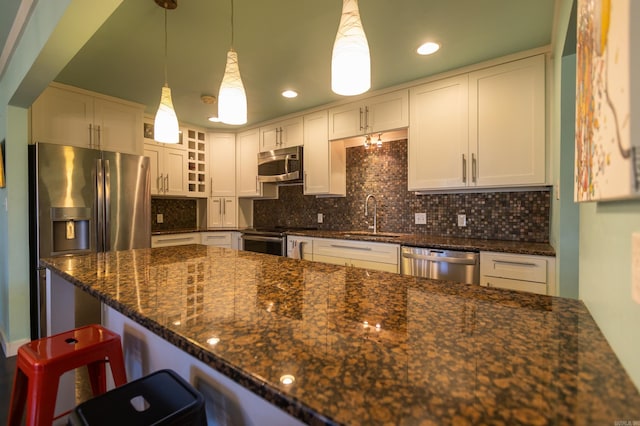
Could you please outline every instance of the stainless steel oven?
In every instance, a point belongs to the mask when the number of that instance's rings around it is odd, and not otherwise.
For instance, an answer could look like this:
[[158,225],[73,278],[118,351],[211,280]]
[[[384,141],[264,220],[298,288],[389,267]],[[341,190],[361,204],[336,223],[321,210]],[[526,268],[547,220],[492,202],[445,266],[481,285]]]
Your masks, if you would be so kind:
[[285,231],[252,229],[249,229],[242,232],[242,250],[281,256],[286,256],[286,236]]
[[315,227],[288,227],[276,226],[272,228],[251,228],[242,231],[242,250],[281,256],[287,256],[287,239],[286,232],[296,230],[315,230]]

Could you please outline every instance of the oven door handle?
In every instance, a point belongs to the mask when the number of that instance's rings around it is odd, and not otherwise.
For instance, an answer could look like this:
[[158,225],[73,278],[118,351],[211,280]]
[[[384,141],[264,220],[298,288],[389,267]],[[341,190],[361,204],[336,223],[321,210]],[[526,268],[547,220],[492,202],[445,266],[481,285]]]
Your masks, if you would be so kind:
[[282,242],[284,238],[280,237],[270,237],[266,236],[250,235],[243,235],[240,237],[244,240],[255,241],[276,242]]

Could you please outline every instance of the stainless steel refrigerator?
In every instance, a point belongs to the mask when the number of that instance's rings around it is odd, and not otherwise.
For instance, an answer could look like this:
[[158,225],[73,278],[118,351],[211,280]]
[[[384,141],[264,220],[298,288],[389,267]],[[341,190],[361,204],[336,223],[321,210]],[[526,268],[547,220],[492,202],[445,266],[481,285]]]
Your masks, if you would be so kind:
[[[46,289],[46,273],[39,265],[40,258],[150,247],[151,232],[149,159],[145,157],[83,148],[42,143],[29,146],[31,295],[31,338],[38,338],[47,335]],[[76,325],[100,321],[100,307],[98,301],[77,289],[76,294]]]

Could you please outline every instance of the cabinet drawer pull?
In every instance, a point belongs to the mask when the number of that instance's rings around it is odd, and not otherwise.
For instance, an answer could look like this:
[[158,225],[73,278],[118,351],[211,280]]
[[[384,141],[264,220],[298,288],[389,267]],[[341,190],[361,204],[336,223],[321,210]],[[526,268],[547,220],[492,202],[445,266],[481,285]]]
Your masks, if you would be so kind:
[[191,237],[185,237],[181,238],[177,238],[161,239],[156,240],[157,243],[173,242],[188,241],[193,241],[193,238]]
[[365,251],[370,251],[373,249],[370,247],[359,247],[344,245],[336,244],[332,244],[329,246],[336,248],[351,249]]
[[508,261],[498,260],[494,260],[492,261],[496,264],[501,264],[517,266],[532,267],[537,267],[538,265],[534,263],[526,262]]

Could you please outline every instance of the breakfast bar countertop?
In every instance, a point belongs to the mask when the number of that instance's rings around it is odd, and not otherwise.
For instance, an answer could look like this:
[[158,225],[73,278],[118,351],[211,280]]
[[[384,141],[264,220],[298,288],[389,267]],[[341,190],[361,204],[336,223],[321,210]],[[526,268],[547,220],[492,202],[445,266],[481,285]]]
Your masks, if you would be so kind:
[[[385,425],[550,424],[610,424],[625,420],[640,420],[640,395],[581,301],[446,282],[201,245],[188,245],[44,259],[41,264],[58,275],[302,421],[312,424]],[[295,377],[293,384],[282,384],[280,378],[285,374]],[[208,344],[214,336],[218,344]]]

